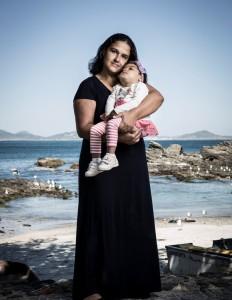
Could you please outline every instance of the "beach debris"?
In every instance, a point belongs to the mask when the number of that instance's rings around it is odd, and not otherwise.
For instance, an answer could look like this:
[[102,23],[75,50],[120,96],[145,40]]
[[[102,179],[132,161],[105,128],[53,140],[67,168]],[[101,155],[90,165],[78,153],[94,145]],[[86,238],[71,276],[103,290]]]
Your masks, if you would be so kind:
[[232,272],[232,250],[222,249],[214,247],[204,247],[196,246],[191,243],[184,243],[186,244],[169,245],[165,246],[167,251],[168,261],[168,265],[169,269],[173,274],[182,275],[198,275],[209,272],[212,273],[228,272]]

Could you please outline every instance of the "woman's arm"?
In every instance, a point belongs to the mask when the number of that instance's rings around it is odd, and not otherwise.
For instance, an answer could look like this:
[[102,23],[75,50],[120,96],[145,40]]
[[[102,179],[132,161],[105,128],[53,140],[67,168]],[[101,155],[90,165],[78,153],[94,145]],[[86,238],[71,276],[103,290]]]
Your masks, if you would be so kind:
[[128,126],[133,126],[137,120],[141,119],[151,114],[157,110],[162,104],[164,100],[163,96],[160,93],[160,92],[153,87],[149,85],[147,85],[149,92],[147,96],[142,101],[139,106],[121,114],[123,119],[123,123],[125,123],[120,126],[122,129],[124,124]]
[[[79,137],[87,139],[91,138],[90,137],[90,128],[93,126],[94,122],[94,116],[96,107],[96,103],[94,100],[84,99],[79,99],[74,101],[73,105],[76,123],[76,129],[79,136]],[[133,132],[122,134],[119,135],[119,142],[131,145],[139,141],[141,133],[139,129],[135,129]]]
[[76,123],[76,127],[77,133],[81,138],[89,139],[90,128],[93,126],[94,122],[94,116],[96,107],[96,103],[94,100],[84,99],[78,99],[74,101],[73,105]]

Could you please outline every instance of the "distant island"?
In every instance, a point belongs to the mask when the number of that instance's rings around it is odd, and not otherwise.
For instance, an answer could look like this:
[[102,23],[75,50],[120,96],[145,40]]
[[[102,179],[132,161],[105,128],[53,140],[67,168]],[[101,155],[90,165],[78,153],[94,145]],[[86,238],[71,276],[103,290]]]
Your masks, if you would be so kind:
[[[49,136],[47,137],[36,135],[33,134],[27,131],[21,131],[16,133],[12,133],[2,130],[0,130],[0,141],[15,140],[80,140],[80,139],[77,134],[76,131],[66,132]],[[195,132],[191,133],[189,133],[177,136],[158,136],[153,139],[157,140],[232,140],[232,136],[226,136],[215,134],[209,131],[205,130]]]

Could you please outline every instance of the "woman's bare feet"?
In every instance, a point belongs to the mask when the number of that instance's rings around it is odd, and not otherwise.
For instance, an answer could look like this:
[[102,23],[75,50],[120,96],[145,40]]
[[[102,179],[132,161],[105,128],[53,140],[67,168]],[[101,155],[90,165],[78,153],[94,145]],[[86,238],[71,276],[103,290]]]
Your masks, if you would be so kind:
[[83,300],[97,300],[102,298],[103,297],[99,294],[97,293],[93,293],[95,294],[91,294],[90,296],[84,298]]

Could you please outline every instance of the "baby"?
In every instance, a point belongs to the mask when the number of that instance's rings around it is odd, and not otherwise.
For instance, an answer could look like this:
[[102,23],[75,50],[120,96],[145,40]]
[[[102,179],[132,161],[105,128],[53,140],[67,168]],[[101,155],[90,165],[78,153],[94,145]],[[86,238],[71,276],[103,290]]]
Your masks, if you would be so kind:
[[[92,177],[104,171],[110,170],[119,165],[118,161],[115,154],[118,140],[118,129],[122,121],[122,117],[114,117],[121,113],[130,110],[138,106],[148,93],[148,89],[146,85],[147,76],[146,71],[139,61],[129,61],[124,67],[118,77],[120,84],[115,85],[111,94],[108,98],[105,109],[105,113],[101,117],[103,121],[92,126],[90,130],[90,150],[92,157],[92,159],[85,174],[86,177]],[[141,129],[142,136],[153,136],[158,135],[158,131],[155,125],[148,119],[144,119],[136,121],[135,126]],[[101,160],[101,149],[102,137],[106,132],[107,150],[106,154]]]

